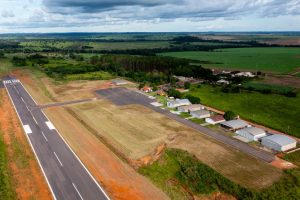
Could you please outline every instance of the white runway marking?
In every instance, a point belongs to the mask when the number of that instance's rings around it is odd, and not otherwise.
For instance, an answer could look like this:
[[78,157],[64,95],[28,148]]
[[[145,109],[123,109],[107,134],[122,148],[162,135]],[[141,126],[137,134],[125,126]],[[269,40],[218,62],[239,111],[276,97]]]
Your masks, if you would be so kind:
[[21,97],[21,100],[25,103],[24,99]]
[[53,124],[49,121],[45,122],[49,129],[51,130],[55,130],[55,128]]
[[33,118],[36,124],[38,125],[38,123],[34,116],[32,115]]
[[46,136],[45,136],[43,132],[42,133],[42,134],[45,140],[48,142],[48,140]]
[[32,131],[29,125],[23,125],[24,129],[26,134],[31,134],[32,132]]
[[62,167],[63,167],[63,164],[62,163],[55,152],[54,153],[54,154],[56,158]]
[[75,184],[73,183],[72,182],[73,186],[74,187],[78,194],[81,199],[82,200],[83,200],[83,199]]

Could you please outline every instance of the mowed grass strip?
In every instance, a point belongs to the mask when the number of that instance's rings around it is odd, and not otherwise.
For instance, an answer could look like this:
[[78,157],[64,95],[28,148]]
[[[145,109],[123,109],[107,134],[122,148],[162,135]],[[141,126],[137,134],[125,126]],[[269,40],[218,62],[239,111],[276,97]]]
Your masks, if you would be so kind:
[[[210,52],[203,52],[199,51],[189,52],[167,52],[160,55],[182,58],[187,58],[187,59],[203,61],[204,62],[203,66],[213,68],[217,68],[237,70],[244,70],[259,71],[279,73],[292,73],[295,69],[300,67],[300,48],[276,47],[268,48],[240,48],[224,49],[220,49]],[[208,62],[213,64],[204,64]]]
[[299,94],[296,98],[289,98],[281,95],[271,94],[262,94],[255,92],[246,92],[234,94],[230,93],[222,93],[220,87],[214,87],[206,85],[202,85],[201,88],[193,88],[190,93],[191,94],[200,98],[203,104],[219,109],[224,111],[231,110],[238,114],[243,118],[253,121],[289,134],[300,138],[300,126],[299,122],[300,110],[300,98]]

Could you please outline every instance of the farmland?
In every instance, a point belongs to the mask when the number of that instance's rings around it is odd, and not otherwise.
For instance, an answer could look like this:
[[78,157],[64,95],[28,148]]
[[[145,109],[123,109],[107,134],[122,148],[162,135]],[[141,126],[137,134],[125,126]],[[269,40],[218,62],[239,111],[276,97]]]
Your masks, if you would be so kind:
[[201,61],[204,63],[203,66],[213,68],[229,69],[234,70],[244,70],[259,71],[279,73],[289,73],[300,67],[300,48],[235,48],[231,49],[223,49],[217,50],[210,52],[172,52],[160,54],[166,56],[171,56],[180,58],[184,58]]
[[202,103],[216,108],[224,111],[231,110],[237,113],[242,117],[249,120],[262,124],[298,137],[300,137],[300,127],[298,121],[298,117],[300,114],[300,97],[292,98],[285,97],[280,95],[272,94],[267,95],[254,92],[245,92],[234,94],[222,93],[221,88],[204,85],[199,88],[193,88],[190,94],[200,97]]

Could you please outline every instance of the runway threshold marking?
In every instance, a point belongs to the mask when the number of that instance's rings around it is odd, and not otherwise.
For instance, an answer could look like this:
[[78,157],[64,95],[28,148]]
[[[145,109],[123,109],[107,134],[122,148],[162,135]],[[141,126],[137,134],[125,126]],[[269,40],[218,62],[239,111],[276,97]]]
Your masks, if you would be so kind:
[[62,167],[63,167],[63,164],[62,163],[55,152],[53,152],[56,158]]
[[32,131],[29,125],[23,125],[24,130],[26,134],[31,134],[32,132]]
[[75,184],[73,182],[72,184],[73,186],[81,199],[82,200],[83,200],[83,198],[77,188]]
[[55,130],[55,128],[53,124],[49,121],[47,121],[45,122],[49,129],[51,130]]

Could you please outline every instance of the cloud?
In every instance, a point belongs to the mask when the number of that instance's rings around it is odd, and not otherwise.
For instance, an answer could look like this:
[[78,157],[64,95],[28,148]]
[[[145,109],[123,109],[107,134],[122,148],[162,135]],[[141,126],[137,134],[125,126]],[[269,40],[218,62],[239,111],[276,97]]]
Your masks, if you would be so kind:
[[16,15],[12,12],[14,11],[8,10],[10,11],[6,10],[3,10],[1,14],[2,17],[5,18],[11,18],[15,16]]

